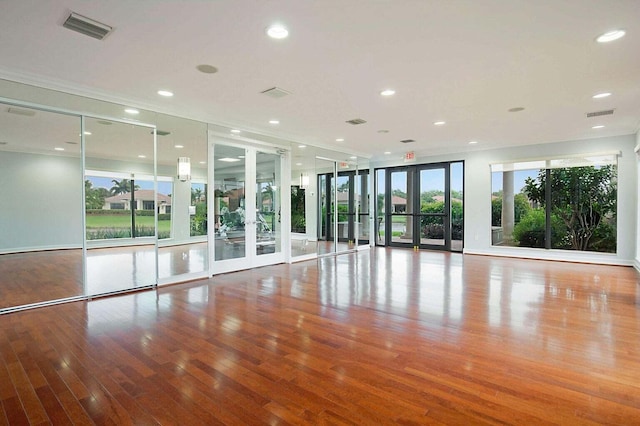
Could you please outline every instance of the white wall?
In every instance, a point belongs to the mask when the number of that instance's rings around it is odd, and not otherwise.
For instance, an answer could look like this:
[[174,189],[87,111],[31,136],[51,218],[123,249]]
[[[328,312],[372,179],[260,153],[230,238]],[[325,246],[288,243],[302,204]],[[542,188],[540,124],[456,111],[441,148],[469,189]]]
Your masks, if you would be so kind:
[[[464,252],[471,254],[484,254],[559,260],[631,265],[636,257],[636,246],[640,244],[636,237],[636,228],[640,226],[637,213],[640,208],[638,204],[638,164],[634,151],[637,135],[623,136],[534,145],[472,152],[432,157],[419,157],[415,163],[426,163],[465,160],[465,231]],[[570,155],[620,151],[618,167],[618,185],[617,228],[618,250],[617,254],[579,252],[560,250],[550,250],[510,247],[491,246],[491,179],[490,164],[494,163]],[[386,162],[373,164],[373,168],[404,164]]]
[[59,248],[82,248],[83,237],[82,214],[83,210],[82,189],[82,167],[80,158],[8,152],[2,151],[0,155],[0,253]]
[[[640,212],[640,196],[638,196],[640,189],[640,129],[635,136],[635,149],[637,150],[636,155],[636,168],[637,172],[636,181],[636,189],[635,189],[637,201],[636,210],[637,213]],[[636,249],[634,265],[636,269],[640,271],[640,232],[637,231],[640,230],[640,214],[636,214]]]

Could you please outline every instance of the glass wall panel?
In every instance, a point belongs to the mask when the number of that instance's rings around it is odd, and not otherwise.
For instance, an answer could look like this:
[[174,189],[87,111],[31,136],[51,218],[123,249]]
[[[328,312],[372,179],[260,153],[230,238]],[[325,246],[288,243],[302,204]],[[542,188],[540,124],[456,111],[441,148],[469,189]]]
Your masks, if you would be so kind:
[[[545,248],[545,212],[539,203],[531,202],[526,193],[525,186],[527,179],[535,179],[542,169],[531,169],[527,169],[492,172],[492,194],[491,198],[492,212],[492,245],[534,247]],[[514,232],[516,228],[525,232],[519,234],[515,239]]]
[[246,165],[245,160],[246,154],[244,148],[217,144],[214,148],[214,230],[215,234],[214,249],[216,261],[234,259],[246,257],[245,210],[245,183]]
[[317,252],[319,255],[337,252],[334,239],[335,229],[334,213],[335,207],[335,199],[336,195],[335,190],[335,161],[320,158],[316,158],[315,163],[315,169],[317,178],[318,194],[318,227]]
[[[616,242],[617,190],[617,166],[613,164],[595,166],[562,168],[554,168],[549,171],[550,181],[547,186],[551,192],[549,209],[551,224],[551,248],[611,253],[616,253],[617,246]],[[527,189],[531,195],[535,194],[535,187],[528,184]]]
[[464,230],[463,222],[464,216],[464,162],[450,163],[450,174],[451,230],[451,250],[459,252],[463,251],[463,244],[464,238],[463,234]]
[[385,195],[386,193],[386,169],[379,169],[375,171],[376,180],[375,184],[376,190],[375,189],[376,197],[376,221],[375,225],[376,235],[376,245],[385,245],[386,213]]
[[[208,153],[207,124],[162,114],[158,114],[156,120],[158,128],[157,145],[158,203],[155,209],[158,217],[158,236],[159,240],[158,259],[158,275],[161,283],[176,281],[177,276],[202,276],[208,274],[207,213],[207,159]],[[178,158],[182,164],[189,164],[188,173],[178,175]]]
[[291,257],[307,256],[316,254],[318,246],[318,235],[317,194],[319,189],[315,171],[315,154],[312,147],[307,147],[303,149],[299,148],[293,152],[292,164],[291,189]]
[[83,186],[80,131],[82,122],[79,116],[67,115],[0,103],[0,208],[0,311],[24,305],[81,296],[84,292],[82,250],[83,240],[82,217],[82,196]]
[[370,220],[371,216],[369,210],[370,208],[369,203],[370,199],[369,194],[369,171],[366,169],[359,169],[358,174],[355,179],[355,200],[357,212],[357,224],[358,232],[357,245],[368,245],[370,238]]
[[[494,231],[493,244],[540,248],[615,253],[617,249],[616,233],[617,197],[617,159],[615,155],[589,156],[550,160],[539,164],[545,168],[525,169],[527,162],[492,166],[493,191],[492,204],[493,209],[492,224]],[[513,187],[522,189],[514,195]],[[502,231],[496,237],[495,229]]]
[[281,163],[281,159],[280,155],[257,151],[256,157],[256,255],[262,255],[272,253],[278,253],[282,251],[281,242],[281,180],[280,175]]
[[[85,200],[87,249],[85,290],[87,295],[94,295],[153,285],[157,283],[156,268],[156,201],[154,159],[154,131],[150,127],[86,117],[84,134],[85,142],[85,187],[91,195],[104,198]],[[97,206],[103,201],[101,208],[92,208]]]

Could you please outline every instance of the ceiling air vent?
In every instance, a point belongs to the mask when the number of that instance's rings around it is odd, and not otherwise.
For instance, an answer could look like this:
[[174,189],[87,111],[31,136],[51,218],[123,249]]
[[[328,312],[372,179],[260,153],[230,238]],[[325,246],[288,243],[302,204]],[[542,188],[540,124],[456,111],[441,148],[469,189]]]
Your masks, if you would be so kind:
[[9,107],[7,110],[8,113],[25,116],[33,116],[35,115],[35,111],[33,110],[18,108],[13,107]]
[[412,139],[404,139],[406,140],[401,140],[400,142],[405,144],[410,143],[412,143],[416,141]]
[[[157,129],[156,131],[156,135],[159,136],[166,136],[170,134],[170,132],[169,131],[165,131]],[[149,133],[153,134],[154,133],[153,130]]]
[[345,121],[348,123],[354,125],[358,125],[366,123],[366,121],[362,119],[358,118],[354,119]]
[[586,114],[587,119],[588,118],[602,116],[607,115],[611,115],[615,112],[614,111],[612,108],[611,110],[607,110],[592,112]]
[[105,38],[112,30],[112,27],[94,20],[72,12],[63,24],[64,27],[88,36],[101,40]]
[[291,93],[283,89],[276,87],[272,87],[272,88],[265,90],[261,92],[260,93],[268,96],[274,98],[281,98],[285,96],[290,95]]

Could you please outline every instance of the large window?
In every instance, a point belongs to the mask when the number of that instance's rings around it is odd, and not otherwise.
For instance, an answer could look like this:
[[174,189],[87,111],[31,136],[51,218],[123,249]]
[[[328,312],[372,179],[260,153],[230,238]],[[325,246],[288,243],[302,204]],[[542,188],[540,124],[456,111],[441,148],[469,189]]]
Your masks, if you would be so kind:
[[586,155],[579,157],[492,165],[492,245],[616,253],[617,182],[617,155]]

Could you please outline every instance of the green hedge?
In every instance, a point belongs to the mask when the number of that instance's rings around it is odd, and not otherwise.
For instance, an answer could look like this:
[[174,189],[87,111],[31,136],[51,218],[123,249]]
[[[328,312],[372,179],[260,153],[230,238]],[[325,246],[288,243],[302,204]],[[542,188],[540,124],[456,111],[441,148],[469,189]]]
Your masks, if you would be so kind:
[[[87,215],[103,216],[131,216],[131,210],[124,210],[116,209],[112,210],[100,209],[87,209],[86,212]],[[135,212],[136,216],[154,216],[155,211],[151,210],[136,210]],[[165,214],[158,214],[158,221],[167,220],[171,220],[171,216],[170,212]]]

